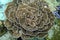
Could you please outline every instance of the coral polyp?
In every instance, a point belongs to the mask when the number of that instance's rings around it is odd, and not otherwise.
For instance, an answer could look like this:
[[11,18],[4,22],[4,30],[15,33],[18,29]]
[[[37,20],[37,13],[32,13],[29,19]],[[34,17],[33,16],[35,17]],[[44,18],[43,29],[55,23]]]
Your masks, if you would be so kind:
[[[41,37],[45,37],[45,34],[46,36],[50,28],[54,25],[54,21],[55,17],[50,10],[48,4],[43,0],[36,0],[38,1],[34,0],[36,1],[29,3],[28,4],[23,2],[22,0],[22,2],[18,2],[18,3],[14,1],[8,4],[8,5],[5,11],[5,16],[6,14],[7,19],[4,23],[7,29],[11,31],[9,32],[16,36],[21,37],[24,39],[28,38],[27,37],[31,38],[29,37],[36,37],[34,36]],[[18,34],[20,35],[15,35]],[[18,1],[19,0],[17,0],[17,1]]]

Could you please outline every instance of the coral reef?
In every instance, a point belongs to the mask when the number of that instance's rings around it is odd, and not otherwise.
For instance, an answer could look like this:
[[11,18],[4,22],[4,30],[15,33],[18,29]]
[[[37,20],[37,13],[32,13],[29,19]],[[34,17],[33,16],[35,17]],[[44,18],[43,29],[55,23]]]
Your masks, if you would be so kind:
[[30,38],[35,37],[37,36],[38,38],[43,37],[43,38],[46,37],[45,34],[46,36],[50,28],[54,25],[54,21],[55,17],[49,8],[48,4],[43,0],[37,0],[36,2],[36,0],[27,4],[27,3],[22,2],[24,1],[16,3],[18,2],[16,1],[20,1],[18,0],[15,1],[13,0],[13,2],[10,2],[7,7],[5,11],[5,13],[7,20],[5,20],[4,24],[6,28],[10,31],[11,35],[12,35],[17,38],[20,37],[24,40],[25,38],[25,40]]

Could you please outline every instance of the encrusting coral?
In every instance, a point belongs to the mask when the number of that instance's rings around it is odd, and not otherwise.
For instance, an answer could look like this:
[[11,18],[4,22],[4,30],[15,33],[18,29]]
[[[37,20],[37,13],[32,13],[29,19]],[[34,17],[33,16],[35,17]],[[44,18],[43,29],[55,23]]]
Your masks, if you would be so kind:
[[[27,39],[29,36],[29,38],[32,37],[36,37],[34,36],[41,37],[45,37],[45,34],[46,36],[50,28],[54,25],[54,21],[55,17],[50,10],[49,7],[45,1],[41,0],[39,0],[35,1],[37,0],[33,1],[35,2],[29,3],[28,4],[23,2],[22,0],[22,2],[18,2],[18,3],[13,0],[13,2],[10,2],[7,7],[5,11],[5,16],[6,14],[7,19],[4,23],[7,29],[10,30],[10,34],[11,32],[14,36],[18,37],[22,37],[23,39]],[[17,0],[17,1],[18,1],[19,0]]]

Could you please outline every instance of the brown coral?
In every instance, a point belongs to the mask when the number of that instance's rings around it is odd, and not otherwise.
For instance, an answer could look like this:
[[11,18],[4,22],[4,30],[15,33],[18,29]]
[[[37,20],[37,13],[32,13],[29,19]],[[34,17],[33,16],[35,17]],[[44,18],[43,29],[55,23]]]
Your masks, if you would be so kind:
[[[13,1],[14,2],[9,3],[5,12],[7,19],[4,23],[8,30],[11,30],[13,34],[14,32],[18,31],[17,34],[19,34],[19,31],[22,31],[22,34],[20,36],[25,39],[25,38],[30,37],[34,37],[35,36],[39,37],[43,37],[47,34],[49,29],[54,25],[54,18],[55,18],[51,11],[50,11],[49,7],[46,2],[42,0],[37,0],[39,1],[35,1],[31,3],[28,4],[24,3],[23,4],[23,0],[20,4],[19,2],[18,4]],[[17,1],[18,1],[19,0],[17,0]],[[16,4],[17,4],[17,5],[16,6]],[[15,31],[15,30],[16,30],[17,31]],[[18,37],[19,37],[19,36],[18,35]]]

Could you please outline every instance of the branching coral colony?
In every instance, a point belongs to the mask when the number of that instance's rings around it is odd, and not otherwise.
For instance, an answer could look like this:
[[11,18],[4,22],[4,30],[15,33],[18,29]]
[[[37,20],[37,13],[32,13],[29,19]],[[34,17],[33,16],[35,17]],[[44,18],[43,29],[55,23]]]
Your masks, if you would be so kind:
[[[17,0],[13,0],[13,2],[8,3],[8,5],[5,11],[5,16],[6,14],[7,19],[4,23],[6,27],[10,32],[13,36],[17,38],[20,37],[24,40],[28,39],[32,37],[40,37],[38,38],[42,37],[42,38],[46,37],[47,34],[50,28],[54,25],[54,21],[55,17],[50,10],[48,4],[43,0],[33,0],[33,2],[31,2],[31,0],[30,1],[22,0],[23,1]],[[25,3],[25,1],[26,1],[26,2]],[[29,3],[26,3],[27,2]]]

